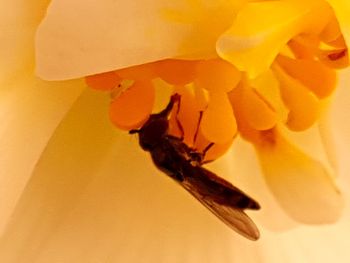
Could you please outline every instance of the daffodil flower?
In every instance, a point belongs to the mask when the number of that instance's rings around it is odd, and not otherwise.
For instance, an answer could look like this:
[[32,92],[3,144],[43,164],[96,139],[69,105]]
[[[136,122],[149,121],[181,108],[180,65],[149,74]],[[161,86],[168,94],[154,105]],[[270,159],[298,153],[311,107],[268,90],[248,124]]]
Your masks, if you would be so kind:
[[[54,0],[49,4],[44,1],[24,5],[15,1],[6,3],[0,25],[3,33],[1,75],[2,84],[0,102],[4,126],[1,130],[0,183],[2,188],[0,262],[237,262],[253,262],[257,257],[266,258],[266,262],[281,261],[286,256],[293,262],[330,262],[334,256],[346,258],[348,252],[342,243],[349,231],[344,219],[333,226],[313,229],[301,226],[276,234],[269,231],[289,228],[298,222],[312,224],[336,222],[342,214],[347,192],[340,190],[337,181],[345,182],[346,160],[341,157],[348,152],[343,142],[349,143],[349,130],[338,125],[346,120],[347,91],[339,89],[334,109],[326,116],[337,83],[336,70],[348,66],[347,48],[350,6],[345,0],[223,1],[202,0],[154,1],[149,0],[121,1],[74,1]],[[251,215],[264,227],[261,242],[254,244],[242,240],[212,218],[165,176],[160,176],[129,135],[121,131],[140,127],[152,112],[162,109],[173,92],[180,93],[182,98],[177,117],[184,129],[185,143],[201,151],[212,141],[214,145],[207,153],[206,160],[217,160],[212,165],[222,177],[234,176],[231,180],[259,200],[264,210]],[[333,140],[341,151],[337,166],[327,124],[337,128],[337,136]],[[329,237],[331,251],[318,251],[325,236]],[[338,86],[346,86],[347,76],[340,78]],[[171,133],[178,135],[179,131],[174,124]],[[310,249],[300,254],[306,243]],[[260,177],[259,166],[264,177]]]

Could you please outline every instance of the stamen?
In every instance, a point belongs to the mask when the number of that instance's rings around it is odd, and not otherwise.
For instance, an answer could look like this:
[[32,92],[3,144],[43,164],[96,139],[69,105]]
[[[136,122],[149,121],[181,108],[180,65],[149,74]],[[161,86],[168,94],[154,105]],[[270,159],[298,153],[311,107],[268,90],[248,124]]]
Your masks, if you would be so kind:
[[118,86],[122,80],[115,72],[106,72],[104,73],[88,76],[85,79],[86,84],[91,88],[98,90],[105,91],[109,91]]
[[296,80],[284,72],[276,63],[273,67],[275,72],[276,76],[280,82],[280,90],[282,99],[289,110],[288,119],[286,124],[290,130],[299,131],[305,130],[311,126],[315,123],[319,116],[319,101],[317,97],[306,87]]
[[329,43],[335,40],[341,36],[342,35],[339,24],[335,15],[333,14],[329,21],[327,25],[320,34],[319,36],[320,40],[326,43]]
[[155,71],[158,76],[165,81],[170,84],[175,85],[185,85],[193,81],[196,75],[196,66],[198,61],[179,60],[171,59],[166,59],[155,63]]
[[197,122],[199,111],[200,111],[197,106],[195,97],[191,91],[191,87],[184,87],[178,86],[174,88],[174,93],[177,93],[181,95],[181,103],[179,111],[176,109],[173,110],[170,120],[170,133],[174,135],[180,135],[177,123],[177,119],[181,124],[184,131],[184,142],[188,145],[192,146],[193,139],[196,129]]
[[237,127],[236,120],[234,115],[233,110],[226,93],[222,92],[212,92],[209,99],[208,108],[204,111],[203,116],[201,123],[201,131],[203,135],[208,141],[216,143],[225,143],[230,140],[236,135],[237,131]]
[[338,60],[343,57],[347,54],[347,50],[345,49],[343,50],[341,50],[337,52],[333,52],[335,51],[329,53],[327,56],[330,60],[335,61],[333,60]]
[[[177,137],[181,137],[181,132],[179,129],[176,118],[177,118],[184,130],[184,142],[189,146],[195,149],[199,152],[201,152],[212,142],[203,136],[201,124],[202,124],[202,120],[200,123],[198,128],[198,119],[201,111],[202,111],[208,107],[203,106],[208,104],[208,102],[205,98],[200,96],[204,100],[200,103],[198,103],[198,96],[195,91],[194,93],[191,86],[181,87],[177,86],[174,90],[175,93],[181,94],[181,102],[180,109],[174,108],[170,118],[170,134]],[[216,143],[206,152],[204,161],[206,162],[211,160],[215,160],[224,154],[230,147],[233,141],[234,137],[231,137],[227,142],[221,143]],[[198,132],[196,139],[194,141],[195,133]]]
[[332,93],[336,86],[336,75],[335,71],[329,68],[321,63],[317,61],[304,59],[292,59],[282,55],[279,55],[276,60],[283,69],[292,77],[298,80],[317,96],[322,99],[328,97]]
[[334,40],[330,42],[327,42],[327,45],[331,46],[338,49],[347,49],[347,44],[346,46],[345,40],[343,36],[344,35],[340,35],[339,37]]
[[199,110],[203,111],[205,110],[208,104],[208,92],[205,90],[195,85],[193,86],[194,92],[194,94],[196,101],[197,106]]
[[246,120],[243,111],[242,103],[241,99],[243,90],[240,84],[238,87],[234,89],[229,93],[228,92],[228,97],[234,111],[240,136],[241,136],[245,139],[252,142],[253,143],[259,143],[260,138],[259,137],[259,132],[251,127],[250,126]]
[[146,63],[148,64],[144,64],[121,69],[114,72],[123,79],[136,80],[144,81],[145,80],[151,80],[157,77],[154,66],[154,63]]
[[[225,143],[221,144],[216,143],[206,152],[205,157],[203,161],[205,162],[209,162],[217,159],[221,156],[226,153],[231,146],[233,142],[234,138],[232,138],[232,139]],[[202,147],[198,149],[201,149],[202,151],[203,147]]]
[[339,50],[319,50],[318,54],[318,57],[322,63],[331,68],[336,69],[341,69],[347,67],[349,64],[349,60],[348,53],[347,49],[341,49]]
[[223,60],[219,59],[213,59],[199,62],[197,69],[197,75],[194,84],[199,87],[206,90],[216,92],[228,92],[234,88],[237,85],[241,78],[241,73],[231,64]]
[[129,130],[139,128],[148,118],[152,111],[155,98],[155,90],[153,86],[150,82],[136,82],[119,96],[114,99],[111,104],[110,109],[110,118],[113,124],[115,124],[119,129]]
[[[214,160],[215,160],[227,152],[227,151],[231,146],[233,142],[234,138],[231,138],[230,140],[224,143],[217,143],[213,144],[211,148],[207,151],[204,157],[204,162],[208,162]],[[198,133],[197,138],[193,147],[194,148],[198,150],[198,152],[203,152],[205,149],[211,142],[206,139],[203,135],[200,129],[199,129]]]
[[288,46],[294,54],[295,58],[300,59],[314,59],[315,55],[315,52],[318,50],[319,42],[318,38],[308,39],[303,38],[299,36],[294,38],[288,42]]
[[277,115],[273,108],[272,108],[256,90],[248,86],[240,85],[240,87],[236,87],[242,89],[240,100],[240,107],[242,107],[242,112],[245,119],[249,125],[253,128],[257,130],[265,130],[270,129],[277,124]]

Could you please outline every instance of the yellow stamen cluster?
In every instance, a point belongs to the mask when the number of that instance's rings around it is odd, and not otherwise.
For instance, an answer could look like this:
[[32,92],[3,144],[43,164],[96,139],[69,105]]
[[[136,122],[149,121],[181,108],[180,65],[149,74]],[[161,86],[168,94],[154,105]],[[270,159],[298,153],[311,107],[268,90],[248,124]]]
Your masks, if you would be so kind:
[[180,136],[179,121],[184,131],[184,142],[190,146],[200,151],[204,149],[211,143],[215,143],[206,154],[206,160],[216,159],[227,150],[238,133],[255,144],[260,144],[264,143],[273,144],[273,132],[277,125],[283,124],[293,131],[302,131],[312,126],[317,120],[319,116],[321,100],[330,96],[336,85],[336,74],[335,70],[348,65],[347,47],[336,20],[332,12],[325,8],[328,16],[327,23],[321,18],[322,22],[308,23],[314,27],[308,29],[309,34],[299,34],[292,38],[276,57],[270,69],[269,82],[277,82],[277,96],[267,96],[265,91],[244,73],[240,71],[230,63],[220,58],[205,60],[189,60],[167,59],[87,77],[85,82],[94,89],[107,90],[113,94],[110,110],[110,118],[117,127],[126,130],[138,128],[144,123],[152,112],[155,99],[155,79],[161,79],[173,87],[173,93],[181,94],[181,104],[173,110],[170,120],[170,133],[176,136]]

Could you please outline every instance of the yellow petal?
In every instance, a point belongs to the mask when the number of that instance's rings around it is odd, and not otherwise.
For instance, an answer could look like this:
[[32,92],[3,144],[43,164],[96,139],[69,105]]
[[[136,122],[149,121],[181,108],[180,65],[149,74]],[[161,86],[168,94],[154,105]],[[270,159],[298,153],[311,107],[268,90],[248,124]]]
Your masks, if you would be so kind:
[[350,43],[350,20],[349,16],[350,10],[350,2],[347,0],[327,0],[334,10],[337,18],[339,22],[341,29],[342,32],[345,38],[347,45],[349,45]]
[[340,216],[344,206],[343,199],[331,176],[323,164],[307,155],[291,144],[287,141],[275,130],[263,135],[265,138],[264,143],[255,145],[263,169],[266,181],[277,201],[293,219],[304,223],[311,224],[331,223],[336,221]]
[[167,1],[157,0],[111,1],[107,0],[97,1],[63,1],[53,0],[47,12],[47,15],[38,30],[36,43],[37,53],[37,72],[43,79],[69,79],[104,72],[166,58],[183,57],[194,57],[213,56],[215,52],[215,42],[218,36],[227,29],[232,22],[237,8],[244,0],[235,1],[215,0],[198,1],[192,0]]
[[254,78],[268,69],[273,60],[285,44],[293,37],[302,32],[309,33],[320,30],[327,24],[330,11],[328,5],[323,1],[314,1],[289,0],[285,1],[271,1],[255,2],[247,4],[239,13],[231,28],[224,33],[219,39],[217,43],[217,53],[224,59],[232,63],[241,71],[247,71],[250,77]]

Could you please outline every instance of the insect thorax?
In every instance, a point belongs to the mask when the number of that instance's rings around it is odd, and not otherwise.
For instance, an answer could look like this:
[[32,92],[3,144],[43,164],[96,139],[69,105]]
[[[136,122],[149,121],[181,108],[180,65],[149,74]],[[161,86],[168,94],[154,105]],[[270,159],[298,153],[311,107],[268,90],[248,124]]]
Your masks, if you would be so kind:
[[161,143],[162,139],[167,135],[169,126],[168,124],[168,120],[164,118],[156,118],[156,116],[151,116],[150,118],[142,128],[140,133],[139,134],[139,142],[141,147],[145,150],[152,150],[157,144]]

